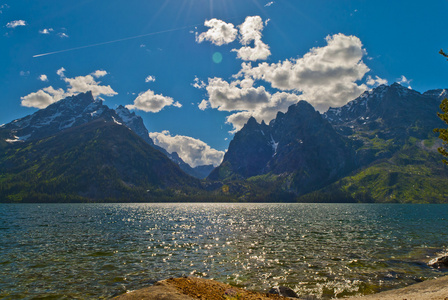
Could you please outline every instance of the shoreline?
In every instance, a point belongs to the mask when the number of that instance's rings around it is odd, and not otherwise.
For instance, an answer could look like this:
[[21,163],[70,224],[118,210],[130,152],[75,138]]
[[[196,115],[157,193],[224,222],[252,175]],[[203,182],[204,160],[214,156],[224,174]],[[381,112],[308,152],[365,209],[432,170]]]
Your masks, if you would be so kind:
[[[265,292],[260,292],[250,291],[213,280],[193,277],[185,277],[181,278],[172,278],[160,281],[151,286],[117,296],[111,299],[120,300],[134,300],[138,299],[157,300],[191,300],[195,299],[208,300],[240,300],[244,299],[251,300],[261,300],[272,299],[276,300],[287,299],[302,299],[304,300],[319,299],[312,296],[299,296],[299,298],[289,298]],[[359,296],[353,296],[339,299],[360,300],[448,300],[448,275],[445,276],[410,285],[406,287],[380,292],[375,294]]]

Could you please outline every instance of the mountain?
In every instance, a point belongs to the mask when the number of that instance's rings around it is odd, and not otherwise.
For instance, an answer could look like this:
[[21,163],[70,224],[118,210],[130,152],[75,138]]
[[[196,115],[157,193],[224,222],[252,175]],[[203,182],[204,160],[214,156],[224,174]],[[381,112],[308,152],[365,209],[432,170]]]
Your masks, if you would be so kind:
[[5,125],[0,128],[0,136],[4,139],[0,150],[0,198],[4,201],[36,201],[40,199],[60,201],[120,199],[124,201],[148,201],[165,197],[173,198],[173,192],[182,190],[181,196],[189,191],[201,189],[200,182],[186,174],[165,155],[154,147],[140,117],[120,106],[117,111],[110,109],[99,101],[93,99],[91,93],[85,93],[59,101],[31,115]]
[[[180,158],[177,153],[169,153],[164,149],[154,144],[143,122],[142,118],[121,105],[117,109],[113,110],[103,104],[103,101],[94,99],[90,91],[66,98],[50,105],[46,109],[40,110],[31,115],[22,118],[0,127],[1,136],[3,140],[10,143],[28,140],[33,140],[43,138],[69,128],[78,126],[92,121],[101,118],[107,121],[112,121],[126,126],[148,143],[148,144],[162,152],[178,165],[183,171],[192,176],[199,178],[205,178],[204,173],[195,168],[191,167]],[[205,167],[206,170],[210,169]]]
[[447,126],[437,116],[441,100],[447,95],[447,90],[441,89],[428,91],[422,94],[395,83],[390,86],[382,85],[364,93],[359,97],[338,108],[331,108],[322,115],[317,112],[307,103],[302,101],[290,107],[285,114],[281,113],[267,125],[263,122],[259,125],[253,117],[235,135],[221,165],[209,175],[208,179],[222,182],[222,193],[232,193],[242,201],[290,201],[313,202],[393,202],[416,203],[448,203],[448,167],[441,162],[442,158],[437,149],[442,143],[433,132],[434,128]]
[[267,174],[273,175],[283,178],[283,188],[289,192],[300,195],[324,186],[338,179],[347,174],[356,167],[353,150],[348,139],[343,137],[335,131],[328,121],[323,118],[310,104],[305,101],[301,101],[295,105],[291,106],[286,113],[278,113],[277,117],[267,126],[264,122],[260,124],[253,118],[249,119],[246,125],[237,133],[232,141],[221,165],[213,171],[208,178],[214,180],[239,180]]
[[331,108],[323,115],[339,133],[348,137],[357,145],[357,157],[361,165],[366,165],[377,159],[390,157],[404,145],[411,137],[422,140],[434,137],[433,129],[445,125],[437,116],[440,102],[440,89],[437,93],[429,92],[422,94],[395,83],[390,86],[382,85],[370,91],[366,91],[358,98],[339,108]]
[[331,108],[323,115],[337,131],[351,140],[355,146],[356,156],[360,167],[348,176],[323,189],[320,196],[338,193],[359,201],[422,203],[446,203],[448,199],[448,188],[446,184],[448,177],[448,168],[441,161],[442,157],[436,149],[441,146],[441,142],[432,129],[447,126],[437,116],[441,100],[446,96],[446,90],[441,89],[428,91],[422,94],[395,83],[390,86],[383,85],[365,93],[356,99],[339,108]]

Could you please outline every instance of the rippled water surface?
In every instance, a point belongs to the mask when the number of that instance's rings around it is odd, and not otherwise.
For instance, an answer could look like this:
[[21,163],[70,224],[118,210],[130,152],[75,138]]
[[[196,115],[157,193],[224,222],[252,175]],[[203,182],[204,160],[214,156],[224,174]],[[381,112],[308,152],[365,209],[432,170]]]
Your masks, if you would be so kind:
[[0,205],[0,298],[11,299],[45,297],[59,299],[88,298],[92,299],[107,298],[124,292],[144,287],[158,280],[185,275],[201,276],[256,290],[264,291],[275,285],[287,285],[300,294],[326,298],[369,293],[402,286],[445,274],[426,266],[426,262],[448,247],[448,205],[375,205],[353,204],[39,204],[29,205]]

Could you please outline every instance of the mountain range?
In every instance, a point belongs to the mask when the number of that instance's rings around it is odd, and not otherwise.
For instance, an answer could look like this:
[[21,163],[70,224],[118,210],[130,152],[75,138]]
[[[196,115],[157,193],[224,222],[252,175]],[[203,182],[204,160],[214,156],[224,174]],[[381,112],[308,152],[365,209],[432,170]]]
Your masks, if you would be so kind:
[[8,202],[89,201],[276,201],[329,202],[394,202],[442,203],[448,200],[448,169],[442,162],[436,149],[442,145],[432,130],[445,125],[436,115],[441,100],[447,96],[447,90],[431,90],[422,94],[395,83],[390,86],[380,85],[341,107],[331,108],[322,115],[304,100],[292,105],[286,113],[280,113],[268,124],[250,118],[241,130],[235,134],[220,166],[202,166],[194,168],[183,162],[177,153],[170,153],[154,144],[141,118],[123,106],[111,110],[89,92],[66,98],[30,115],[0,126],[0,201]]
[[[437,150],[442,145],[432,130],[445,125],[436,115],[441,101],[447,94],[447,90],[431,90],[422,94],[395,83],[390,86],[382,85],[372,90],[364,92],[361,96],[338,108],[331,108],[323,114],[316,112],[311,105],[303,101],[291,106],[285,114],[281,113],[268,125],[264,123],[259,124],[253,118],[237,133],[232,141],[221,165],[210,174],[209,179],[224,181],[243,199],[251,189],[263,194],[259,189],[267,181],[276,188],[266,193],[262,197],[277,198],[289,194],[291,198],[309,202],[323,201],[404,202],[447,202],[448,188],[446,184],[448,177],[447,167],[443,164]],[[241,188],[240,179],[252,183],[255,187]]]

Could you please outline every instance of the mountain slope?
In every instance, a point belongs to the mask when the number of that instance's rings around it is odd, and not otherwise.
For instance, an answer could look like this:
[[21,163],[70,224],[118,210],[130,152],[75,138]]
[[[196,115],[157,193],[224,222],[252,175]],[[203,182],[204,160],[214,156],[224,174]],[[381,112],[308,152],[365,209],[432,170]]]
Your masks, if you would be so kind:
[[[192,176],[199,178],[204,178],[209,174],[203,175],[204,171],[201,172],[185,163],[176,153],[169,153],[164,149],[154,144],[143,122],[142,118],[121,105],[114,110],[103,104],[103,101],[94,99],[91,92],[87,92],[66,98],[50,105],[46,108],[38,111],[33,114],[4,125],[0,127],[0,144],[19,142],[27,140],[35,140],[50,136],[68,128],[75,127],[98,119],[102,119],[126,126],[133,131],[150,145],[163,153],[179,166],[183,171]],[[201,169],[212,170],[206,167]]]
[[6,148],[0,157],[0,191],[1,199],[8,201],[34,201],[38,199],[51,199],[55,201],[63,201],[67,199],[80,199],[103,200],[108,198],[132,201],[145,200],[150,200],[168,190],[188,187],[199,188],[199,181],[183,173],[178,167],[159,151],[151,147],[142,139],[126,127],[103,119],[97,119],[92,122],[68,129],[46,138],[20,143],[16,143]]
[[437,116],[441,99],[446,95],[446,90],[433,90],[421,94],[395,83],[390,86],[381,86],[364,94],[340,108],[330,108],[324,115],[340,133],[345,135],[353,141],[361,168],[334,184],[322,190],[321,194],[342,194],[359,201],[418,203],[444,203],[448,201],[448,169],[441,161],[441,157],[437,150],[441,143],[433,132],[434,128],[446,126]]
[[351,171],[356,166],[349,141],[336,133],[332,127],[311,105],[301,100],[298,104],[291,106],[285,114],[281,113],[268,125],[263,123],[259,125],[252,117],[248,122],[235,136],[232,141],[221,165],[212,172],[209,178],[215,180],[223,180],[242,179],[265,174],[272,174],[284,178],[284,189],[297,194],[302,194],[332,182]]

